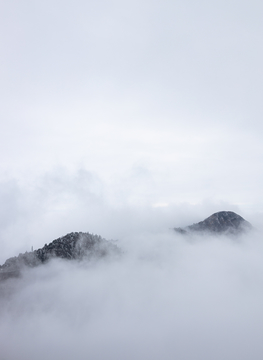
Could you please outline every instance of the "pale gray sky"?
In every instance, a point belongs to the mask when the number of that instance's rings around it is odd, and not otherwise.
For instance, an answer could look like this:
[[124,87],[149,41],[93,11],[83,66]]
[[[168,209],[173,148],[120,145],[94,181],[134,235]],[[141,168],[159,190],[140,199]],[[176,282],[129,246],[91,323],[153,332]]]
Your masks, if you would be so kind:
[[[1,69],[1,131],[0,136],[1,158],[0,170],[2,226],[2,242],[6,245],[11,233],[16,237],[22,232],[29,243],[42,242],[36,230],[42,222],[51,239],[72,229],[105,232],[105,226],[96,225],[82,214],[99,214],[95,223],[117,223],[119,214],[132,211],[134,220],[138,212],[165,211],[170,224],[160,222],[160,227],[180,225],[180,209],[188,208],[189,221],[198,220],[218,210],[235,210],[252,222],[251,216],[261,220],[263,200],[262,191],[262,121],[263,5],[257,1],[95,1],[11,1],[1,3],[0,13]],[[109,236],[119,236],[118,231],[109,231]],[[149,218],[146,227],[155,222]],[[22,249],[26,244],[20,239]],[[133,227],[140,224],[133,220]]]

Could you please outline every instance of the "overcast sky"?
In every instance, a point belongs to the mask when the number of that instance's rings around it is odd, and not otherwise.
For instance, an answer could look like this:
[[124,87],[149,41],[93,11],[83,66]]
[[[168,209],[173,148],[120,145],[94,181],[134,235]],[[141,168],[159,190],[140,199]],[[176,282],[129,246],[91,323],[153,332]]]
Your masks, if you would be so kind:
[[1,149],[0,179],[1,215],[1,237],[5,250],[11,235],[20,239],[22,249],[26,246],[41,245],[44,236],[37,235],[37,229],[51,239],[70,231],[85,230],[115,237],[120,234],[98,223],[116,223],[125,212],[133,211],[132,215],[126,214],[131,226],[136,227],[140,218],[148,211],[148,225],[156,221],[149,214],[158,212],[168,219],[162,226],[186,225],[179,214],[187,211],[191,220],[198,221],[218,210],[233,210],[252,221],[256,213],[260,223],[263,199],[261,189],[263,180],[262,159],[262,121],[263,5],[258,1],[113,1],[17,1],[10,0],[0,4],[1,118],[0,145]]

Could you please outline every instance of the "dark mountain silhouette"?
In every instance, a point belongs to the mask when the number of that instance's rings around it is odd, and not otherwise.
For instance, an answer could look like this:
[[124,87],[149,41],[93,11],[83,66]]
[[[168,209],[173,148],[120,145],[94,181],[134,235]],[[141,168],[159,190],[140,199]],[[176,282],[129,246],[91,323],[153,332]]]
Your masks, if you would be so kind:
[[[111,241],[108,241],[99,236],[88,233],[74,232],[59,238],[39,249],[31,252],[27,252],[16,257],[9,258],[0,268],[0,280],[7,279],[13,277],[18,277],[25,268],[32,268],[38,266],[47,262],[51,259],[58,258],[69,260],[89,260],[93,258],[100,258],[112,254],[120,254],[121,250]],[[199,223],[188,226],[184,228],[174,228],[175,231],[183,234],[187,234],[195,232],[206,232],[220,234],[239,234],[252,228],[251,224],[235,213],[230,211],[222,211],[214,214]]]
[[229,211],[222,211],[213,214],[204,220],[196,224],[191,225],[184,228],[174,228],[174,230],[182,234],[192,233],[193,232],[207,232],[221,234],[227,234],[225,233],[234,234],[239,234],[252,228],[252,226],[249,222],[244,219],[239,215],[233,212]]
[[60,258],[70,260],[81,260],[86,259],[88,260],[94,257],[100,258],[110,254],[117,254],[121,252],[118,247],[110,241],[108,241],[99,236],[88,233],[75,232],[66,235],[53,241],[47,245],[47,244],[42,248],[31,252],[27,252],[16,257],[9,258],[0,268],[0,280],[6,279],[12,277],[18,277],[23,269],[35,267],[48,261],[53,258]]

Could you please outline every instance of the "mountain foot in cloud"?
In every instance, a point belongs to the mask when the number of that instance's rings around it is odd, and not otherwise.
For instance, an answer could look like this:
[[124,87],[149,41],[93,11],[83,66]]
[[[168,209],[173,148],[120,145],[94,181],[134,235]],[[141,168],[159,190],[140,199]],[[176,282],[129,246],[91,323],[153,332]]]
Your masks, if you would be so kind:
[[70,260],[79,260],[95,258],[100,258],[112,254],[119,254],[120,252],[119,248],[111,242],[106,240],[99,236],[88,233],[74,232],[57,239],[42,248],[31,252],[27,252],[16,257],[9,258],[0,268],[0,281],[12,277],[18,277],[24,268],[32,268],[44,263],[53,258],[60,258]]
[[186,234],[196,232],[205,232],[221,234],[234,234],[236,235],[252,229],[252,225],[247,221],[237,214],[231,211],[222,211],[213,214],[204,220],[198,223],[188,226],[184,228],[174,228],[175,231],[182,234]]

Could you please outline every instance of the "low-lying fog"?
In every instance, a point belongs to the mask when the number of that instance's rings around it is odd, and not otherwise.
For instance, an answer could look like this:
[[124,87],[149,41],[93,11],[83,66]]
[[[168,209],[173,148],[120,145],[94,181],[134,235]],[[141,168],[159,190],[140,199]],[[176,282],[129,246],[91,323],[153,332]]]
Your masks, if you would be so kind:
[[262,260],[263,248],[260,232],[253,232],[236,240],[227,237],[197,236],[186,238],[169,230],[166,232],[128,234],[115,243],[124,251],[120,258],[107,258],[89,263],[58,260],[26,272],[21,279],[13,279],[1,284],[0,331],[1,360],[70,359],[115,360],[132,359],[199,360],[246,359],[261,360],[263,356],[263,344],[262,340],[263,326],[263,264]]

